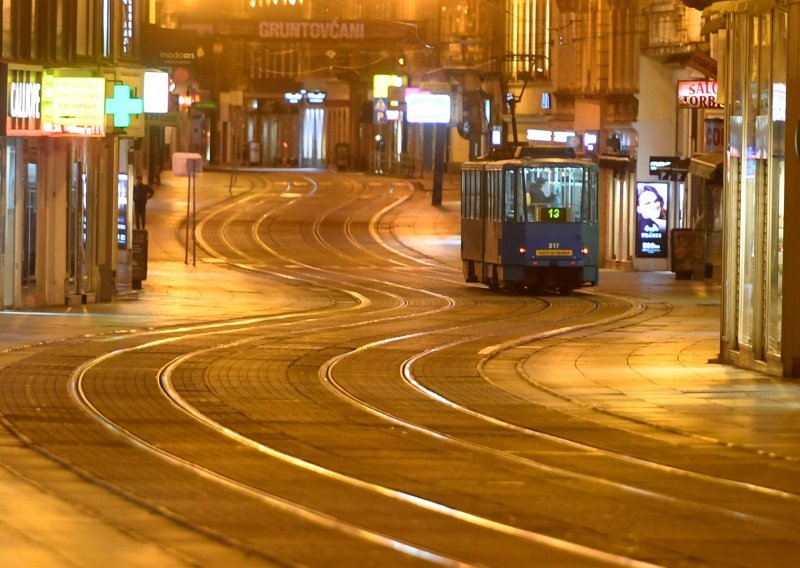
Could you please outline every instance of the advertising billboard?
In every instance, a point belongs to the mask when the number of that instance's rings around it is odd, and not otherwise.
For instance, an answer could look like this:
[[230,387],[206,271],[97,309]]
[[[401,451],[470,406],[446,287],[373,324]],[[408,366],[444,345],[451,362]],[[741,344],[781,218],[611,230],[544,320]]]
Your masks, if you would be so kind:
[[638,182],[636,186],[636,248],[635,253],[638,258],[666,258],[668,253],[668,190],[669,184],[665,182]]
[[451,99],[450,95],[446,94],[422,92],[413,92],[408,90],[406,94],[407,115],[406,115],[408,123],[424,123],[449,124],[451,120]]

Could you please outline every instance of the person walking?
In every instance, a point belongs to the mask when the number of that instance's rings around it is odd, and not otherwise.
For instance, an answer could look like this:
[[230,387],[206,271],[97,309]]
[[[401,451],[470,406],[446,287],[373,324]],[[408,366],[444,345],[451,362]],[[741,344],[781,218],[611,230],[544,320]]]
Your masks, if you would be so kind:
[[134,212],[136,229],[145,229],[146,221],[146,205],[148,200],[154,196],[154,190],[148,185],[143,183],[142,176],[140,175],[136,177],[136,183],[133,189]]

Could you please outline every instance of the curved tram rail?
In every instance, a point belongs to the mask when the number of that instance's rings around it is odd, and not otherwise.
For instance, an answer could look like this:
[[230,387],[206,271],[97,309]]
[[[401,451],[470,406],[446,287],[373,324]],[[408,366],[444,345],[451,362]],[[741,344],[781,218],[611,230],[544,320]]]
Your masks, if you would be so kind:
[[[644,565],[654,551],[625,554],[550,533],[523,519],[516,519],[480,504],[480,489],[469,499],[454,493],[442,497],[436,489],[367,469],[359,473],[357,465],[275,438],[268,424],[251,415],[259,406],[241,403],[251,390],[225,379],[233,362],[278,341],[288,350],[283,369],[308,367],[307,358],[316,362],[319,391],[307,386],[302,389],[311,404],[326,408],[326,417],[345,431],[357,427],[365,434],[375,432],[389,444],[403,436],[426,452],[449,453],[463,464],[460,469],[479,466],[493,468],[511,481],[528,482],[534,476],[563,479],[563,485],[586,484],[598,493],[613,492],[650,502],[652,508],[677,507],[678,511],[726,520],[729,524],[752,522],[776,537],[798,543],[796,516],[793,512],[800,498],[792,492],[697,473],[684,468],[605,449],[562,435],[552,434],[507,416],[499,407],[490,412],[473,407],[475,402],[425,374],[420,362],[453,352],[460,360],[478,352],[472,387],[493,398],[505,392],[479,369],[521,344],[597,326],[621,325],[645,311],[641,305],[602,314],[598,301],[581,295],[568,303],[529,298],[527,310],[497,310],[488,322],[477,313],[468,317],[464,300],[421,288],[416,284],[356,275],[344,279],[338,271],[299,264],[267,242],[265,226],[277,209],[290,206],[279,200],[258,216],[248,239],[286,265],[265,267],[257,255],[246,251],[233,227],[234,207],[221,207],[223,242],[234,266],[325,288],[356,301],[338,307],[127,335],[123,341],[131,344],[86,360],[69,378],[69,396],[101,427],[160,462],[221,489],[208,489],[208,494],[236,494],[243,511],[254,512],[252,529],[234,537],[198,524],[196,528],[270,561],[284,562],[259,537],[266,508],[295,519],[296,527],[316,526],[321,533],[308,532],[324,541],[334,532],[351,541],[351,561],[382,548],[400,566],[400,557],[443,565],[521,561],[566,564]],[[712,494],[710,489],[757,494],[776,502],[783,515],[775,519],[716,503],[663,492],[663,477],[691,478]],[[143,378],[132,371],[125,381],[134,389],[162,399],[158,409],[134,408],[129,416],[117,405],[110,389],[120,368],[136,369],[144,356],[152,372]],[[618,462],[635,471],[605,478],[574,463],[558,464],[546,457],[569,452]],[[347,330],[370,330],[380,338],[352,335],[341,344],[316,345],[312,339]],[[427,329],[391,334],[391,327],[401,322],[436,316]],[[379,368],[372,355],[389,347],[399,351],[397,365]],[[330,253],[337,245],[325,241],[319,218],[313,222],[312,244]],[[169,495],[162,495],[158,511],[187,519]],[[182,439],[188,430],[206,447],[201,456],[188,451]],[[157,411],[165,431],[152,431],[143,422],[143,411]],[[123,479],[108,482],[119,492],[135,499],[137,486]],[[495,447],[483,441],[488,434],[507,438],[509,448]],[[530,334],[532,309],[541,315],[541,332]],[[220,391],[209,386],[209,373],[219,373],[225,387]],[[352,369],[374,368],[370,381],[361,382]],[[355,415],[332,403],[326,392],[356,410]],[[371,306],[378,296],[391,300],[389,307]],[[532,442],[550,444],[548,452],[533,451]],[[366,503],[370,509],[354,511],[347,503]],[[452,316],[450,324],[446,316],[460,305],[463,311]],[[398,262],[414,260],[405,251]],[[267,360],[252,369],[257,376]],[[338,353],[321,358],[323,349]],[[368,309],[369,317],[353,316]],[[272,481],[290,479],[290,485]],[[682,558],[698,560],[687,552]]]

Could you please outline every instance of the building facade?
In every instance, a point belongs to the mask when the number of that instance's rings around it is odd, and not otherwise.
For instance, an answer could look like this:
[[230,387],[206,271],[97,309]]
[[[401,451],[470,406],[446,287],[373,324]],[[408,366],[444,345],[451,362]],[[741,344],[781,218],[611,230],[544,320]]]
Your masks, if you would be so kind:
[[113,95],[114,85],[127,85],[132,93],[142,92],[142,68],[138,65],[139,25],[144,15],[141,2],[130,0],[85,0],[70,2],[63,0],[2,0],[2,96],[5,113],[0,140],[0,309],[112,299],[132,287],[123,275],[128,274],[128,244],[130,240],[129,182],[137,166],[135,140],[143,135],[143,117],[137,117],[126,129],[116,129],[105,111],[106,100]]
[[750,2],[705,3],[703,12],[706,29],[715,37],[720,68],[720,97],[725,109],[724,195],[723,228],[724,273],[720,354],[722,360],[781,376],[800,376],[800,330],[793,315],[798,313],[796,294],[784,294],[798,284],[798,267],[795,252],[800,244],[800,235],[791,222],[785,222],[786,215],[800,206],[791,181],[799,174],[797,132],[800,109],[796,101],[800,88],[798,47],[800,43],[800,6],[795,2]]

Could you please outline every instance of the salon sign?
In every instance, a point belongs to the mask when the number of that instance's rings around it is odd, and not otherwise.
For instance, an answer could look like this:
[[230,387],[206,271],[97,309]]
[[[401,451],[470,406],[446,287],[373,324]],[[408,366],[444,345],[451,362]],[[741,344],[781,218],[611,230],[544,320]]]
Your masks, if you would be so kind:
[[699,108],[714,109],[723,107],[717,102],[718,86],[718,81],[692,80],[687,80],[683,81],[678,81],[677,89],[678,103],[678,108]]

